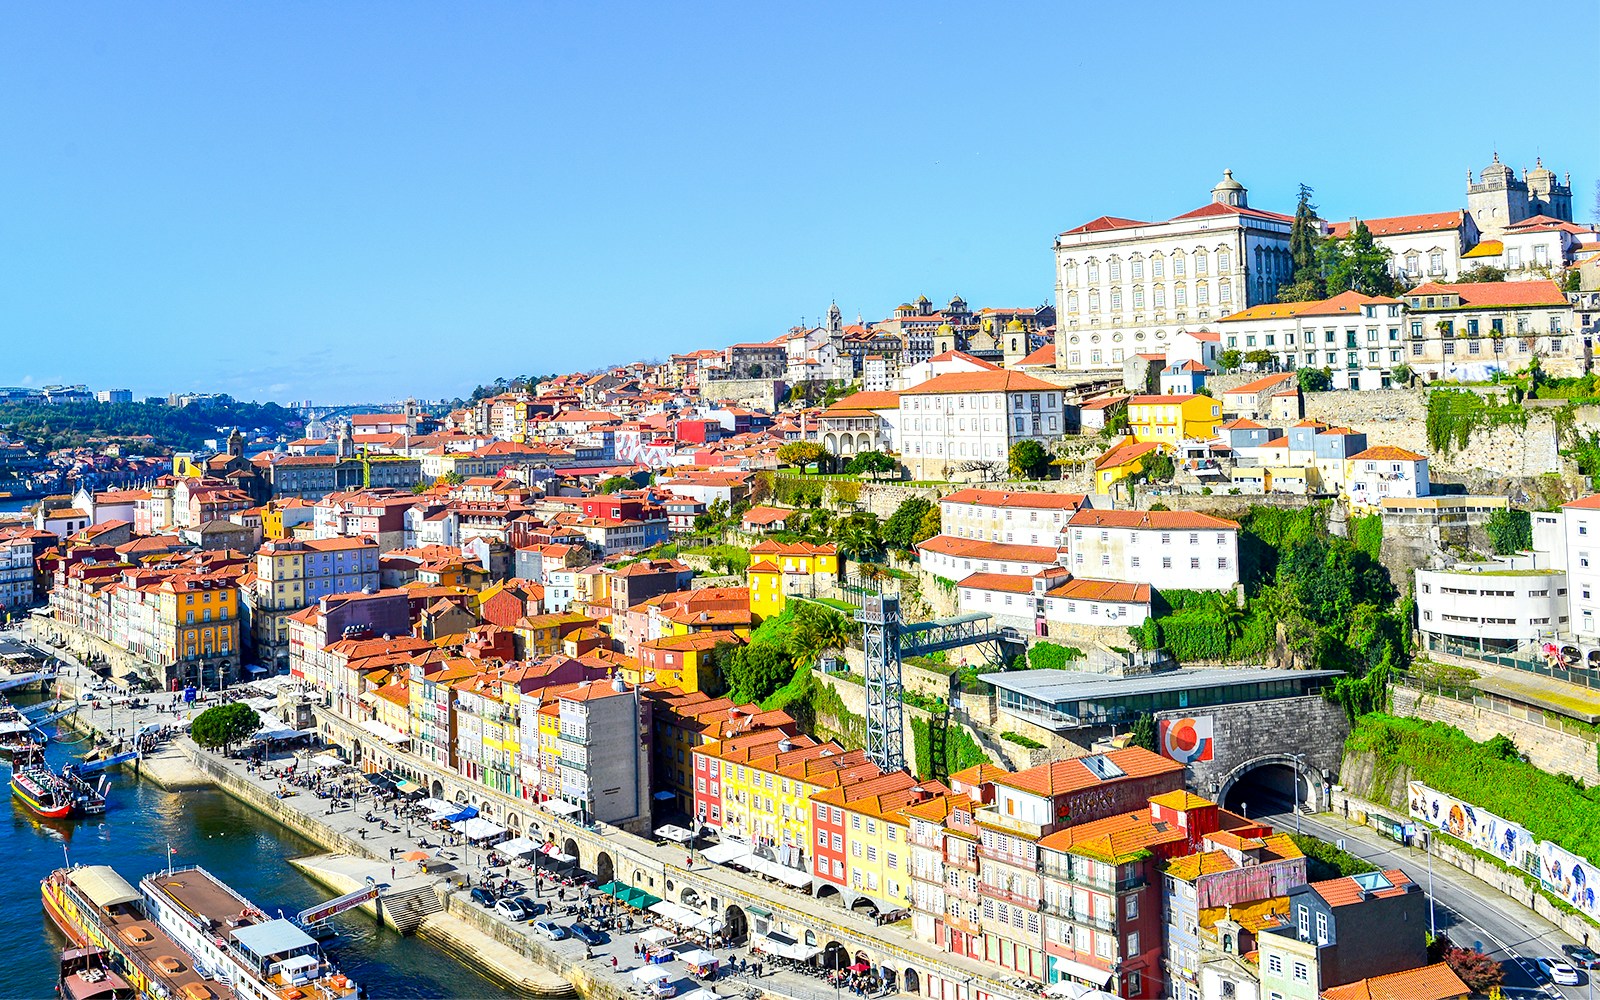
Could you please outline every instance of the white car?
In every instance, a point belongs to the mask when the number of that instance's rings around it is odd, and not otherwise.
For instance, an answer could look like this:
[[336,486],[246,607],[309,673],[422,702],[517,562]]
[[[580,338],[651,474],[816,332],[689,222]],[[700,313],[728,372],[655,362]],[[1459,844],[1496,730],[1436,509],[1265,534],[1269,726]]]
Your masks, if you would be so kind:
[[1578,974],[1574,968],[1562,960],[1551,957],[1542,957],[1534,960],[1540,970],[1558,985],[1578,985],[1580,981]]

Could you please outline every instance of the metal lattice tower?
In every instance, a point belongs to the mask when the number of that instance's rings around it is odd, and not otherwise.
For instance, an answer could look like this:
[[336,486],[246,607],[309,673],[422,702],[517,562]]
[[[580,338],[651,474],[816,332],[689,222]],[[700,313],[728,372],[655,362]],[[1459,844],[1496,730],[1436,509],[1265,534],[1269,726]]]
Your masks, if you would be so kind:
[[863,645],[865,657],[866,723],[866,755],[887,773],[904,769],[902,684],[900,638],[900,611],[898,595],[880,594],[866,596],[856,618],[863,626]]

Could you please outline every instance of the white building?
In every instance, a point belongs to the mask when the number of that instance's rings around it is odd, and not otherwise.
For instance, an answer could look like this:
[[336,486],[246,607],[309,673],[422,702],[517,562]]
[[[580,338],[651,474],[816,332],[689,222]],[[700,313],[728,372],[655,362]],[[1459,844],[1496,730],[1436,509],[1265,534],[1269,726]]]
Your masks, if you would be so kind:
[[1600,641],[1600,494],[1595,494],[1563,505],[1565,533],[1566,567],[1569,582],[1568,609],[1570,632],[1592,642]]
[[808,437],[821,444],[830,453],[839,456],[848,456],[871,450],[892,453],[901,451],[897,431],[901,405],[898,393],[891,391],[862,391],[840,399],[821,413],[815,427],[808,430]]
[[1083,494],[1049,493],[967,488],[940,498],[941,534],[962,538],[1036,546],[1051,546],[1059,544],[1059,536],[1072,514],[1087,503]]
[[1406,342],[1402,339],[1406,324],[1406,305],[1399,299],[1369,296],[1351,290],[1325,300],[1257,305],[1224,318],[1217,323],[1224,349],[1238,350],[1243,356],[1262,350],[1272,355],[1272,365],[1285,371],[1304,367],[1332,369],[1334,388],[1368,390],[1389,387],[1392,367],[1407,361]]
[[1380,445],[1367,448],[1345,460],[1344,486],[1354,507],[1378,507],[1384,499],[1393,497],[1411,499],[1429,495],[1430,489],[1427,457],[1395,446]]
[[1053,545],[1038,546],[1000,543],[958,538],[943,534],[916,544],[921,568],[939,577],[954,581],[963,579],[974,573],[990,573],[1030,577],[1057,563],[1059,550]]
[[1580,251],[1595,247],[1600,237],[1593,229],[1542,215],[1530,218],[1508,227],[1495,238],[1482,240],[1465,255],[1467,267],[1490,266],[1505,270],[1507,281],[1548,279],[1554,272],[1572,264]]
[[1189,511],[1083,510],[1076,512],[1069,521],[1068,566],[1076,577],[1149,584],[1159,590],[1229,590],[1239,583],[1238,523]]
[[1104,580],[1071,578],[1065,568],[1053,567],[1034,577],[979,572],[959,580],[957,589],[960,613],[987,613],[1031,634],[1047,634],[1049,624],[1130,628],[1144,623],[1151,614],[1151,589],[1148,585]]
[[1046,445],[1065,431],[1064,400],[1061,388],[1036,378],[1010,370],[944,374],[900,393],[899,418],[902,460],[915,480],[936,479],[985,468],[1001,471],[1006,467],[1012,445],[1032,439]]
[[1535,569],[1534,562],[1548,563],[1540,554],[1532,554],[1492,563],[1463,564],[1449,570],[1416,570],[1415,590],[1419,631],[1427,638],[1436,637],[1458,645],[1485,651],[1503,652],[1568,630],[1569,618],[1567,573],[1547,566]]
[[1274,297],[1278,286],[1291,280],[1292,263],[1288,248],[1292,216],[1249,208],[1245,188],[1227,171],[1206,205],[1161,223],[1103,216],[1061,234],[1055,239],[1057,316],[1055,354],[1058,368],[1077,371],[1115,369],[1135,353],[1164,352],[1178,334]]
[[[1471,262],[1463,263],[1463,258],[1479,241],[1478,228],[1470,214],[1462,210],[1362,220],[1378,245],[1391,253],[1390,272],[1407,287],[1425,281],[1454,281]],[[1329,235],[1334,238],[1346,238],[1357,220],[1348,222],[1331,224]]]
[[1553,280],[1541,280],[1447,284],[1429,282],[1404,293],[1407,353],[1406,360],[1412,369],[1431,378],[1482,379],[1495,372],[1521,369],[1536,355],[1551,374],[1578,375],[1584,353],[1583,337],[1578,330],[1573,305]]

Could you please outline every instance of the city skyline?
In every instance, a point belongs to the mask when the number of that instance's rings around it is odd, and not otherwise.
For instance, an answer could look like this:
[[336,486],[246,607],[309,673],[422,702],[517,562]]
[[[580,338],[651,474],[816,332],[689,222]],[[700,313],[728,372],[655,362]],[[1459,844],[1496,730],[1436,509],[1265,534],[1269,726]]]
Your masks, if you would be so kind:
[[[80,15],[6,13],[1,79],[18,98],[2,114],[14,146],[0,173],[11,196],[3,316],[11,353],[2,384],[131,387],[136,396],[212,390],[248,399],[344,401],[464,395],[495,376],[583,369],[772,336],[838,302],[848,318],[880,319],[919,294],[941,303],[958,294],[975,306],[1037,306],[1053,300],[1051,238],[1102,213],[1159,220],[1203,204],[1223,169],[1232,169],[1256,206],[1288,212],[1303,181],[1329,221],[1463,208],[1466,170],[1481,170],[1495,152],[1518,171],[1536,160],[1572,178],[1577,219],[1592,217],[1596,171],[1592,142],[1518,87],[1463,88],[1460,53],[1489,53],[1504,40],[1487,4],[1412,11],[1369,6],[1269,25],[1236,6],[1230,26],[1203,12],[1175,12],[1154,25],[1089,11],[889,7],[807,16],[713,12],[532,10],[502,4],[459,21],[418,6],[387,8],[381,23],[343,9],[253,12],[159,8]],[[1327,44],[1365,17],[1395,39],[1428,35],[1397,64],[1368,47]],[[1255,44],[1217,56],[1214,78],[1191,41],[1225,29],[1245,33]],[[1577,23],[1543,43],[1556,63],[1594,32]],[[1276,53],[1297,45],[1332,54],[1295,74]],[[1461,96],[1409,111],[1407,93]],[[1016,41],[1047,40],[1020,54]]]

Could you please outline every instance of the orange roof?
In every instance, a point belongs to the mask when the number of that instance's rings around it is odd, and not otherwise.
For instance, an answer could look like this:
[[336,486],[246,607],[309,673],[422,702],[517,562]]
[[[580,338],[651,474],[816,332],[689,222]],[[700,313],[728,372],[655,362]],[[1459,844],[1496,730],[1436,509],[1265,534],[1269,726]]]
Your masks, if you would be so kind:
[[[996,775],[992,780],[996,783],[1040,796],[1057,796],[1097,786],[1106,782],[1085,765],[1082,757],[1040,765],[1023,771]],[[1122,770],[1127,778],[1134,779],[1169,773],[1182,773],[1184,765],[1139,747],[1128,747],[1102,755]]]
[[910,389],[904,390],[901,395],[916,395],[950,393],[1031,391],[1060,392],[1059,387],[1034,377],[1016,371],[996,370],[997,371],[957,372],[938,376]]
[[1213,529],[1236,530],[1240,527],[1237,522],[1191,511],[1155,511],[1082,509],[1075,513],[1069,522],[1072,527],[1103,527],[1136,528],[1154,530],[1174,530]]
[[[1463,223],[1464,213],[1460,210],[1362,220],[1373,236],[1386,236],[1447,230],[1459,228]],[[1330,223],[1330,235],[1335,238],[1341,238],[1348,235],[1352,227],[1351,222]]]
[[743,517],[743,523],[763,525],[772,524],[785,520],[795,512],[787,509],[765,506],[755,506],[747,510]]
[[865,391],[855,393],[839,400],[822,412],[822,416],[844,416],[869,410],[898,408],[900,393],[892,391]]
[[1563,505],[1564,508],[1593,509],[1600,509],[1600,494],[1592,494],[1570,502]]
[[1468,997],[1471,991],[1445,962],[1435,964],[1327,988],[1322,991],[1323,1000],[1455,1000]]
[[1054,341],[1047,343],[1029,354],[1019,362],[1017,366],[1054,366],[1056,355]]
[[947,535],[939,535],[919,543],[915,547],[920,551],[928,551],[947,556],[1049,564],[1056,561],[1058,553],[1055,547],[1018,545],[963,538]]
[[1421,461],[1425,460],[1425,456],[1395,446],[1383,445],[1368,448],[1350,457],[1352,461],[1359,460]]
[[972,573],[959,581],[958,586],[963,588],[999,592],[1007,592],[1023,594],[1031,593],[1035,577],[1015,574],[987,573]]
[[1295,373],[1285,372],[1270,375],[1231,389],[1224,390],[1225,395],[1233,393],[1258,393],[1295,379]]
[[1135,859],[1152,846],[1187,840],[1187,831],[1175,824],[1153,818],[1148,810],[1143,809],[1072,826],[1049,835],[1038,842],[1041,849],[1085,855],[1113,864]]
[[1412,884],[1410,878],[1400,869],[1391,869],[1382,873],[1389,883],[1389,887],[1369,891],[1364,889],[1355,877],[1344,877],[1310,884],[1310,888],[1314,891],[1331,907],[1336,907],[1357,904],[1369,898],[1389,898],[1406,894],[1408,886]]
[[1060,599],[1146,604],[1151,601],[1151,587],[1147,584],[1079,578],[1070,580],[1048,591],[1047,596]]
[[1169,877],[1182,881],[1192,881],[1201,876],[1236,870],[1238,866],[1230,855],[1220,850],[1211,850],[1183,856],[1169,860],[1165,867],[1165,872]]
[[1152,442],[1125,442],[1113,447],[1095,460],[1095,470],[1120,467],[1127,464],[1151,452],[1160,450],[1159,444]]
[[1308,316],[1359,315],[1364,305],[1379,304],[1398,304],[1400,299],[1365,295],[1354,291],[1348,291],[1327,299],[1297,302],[1261,304],[1226,316],[1219,322],[1228,322]]
[[1086,234],[1147,225],[1151,223],[1124,218],[1104,215],[1066,231],[1062,235]]
[[1554,281],[1541,279],[1525,281],[1487,282],[1448,284],[1430,282],[1412,289],[1404,294],[1408,297],[1459,295],[1461,308],[1481,308],[1531,306],[1568,306],[1568,300]]
[[979,785],[993,781],[1002,776],[1014,773],[1006,768],[989,762],[985,762],[950,775],[950,781],[970,785]]

